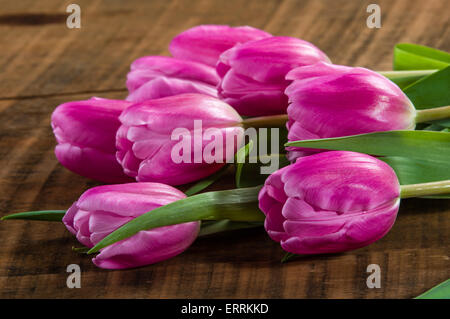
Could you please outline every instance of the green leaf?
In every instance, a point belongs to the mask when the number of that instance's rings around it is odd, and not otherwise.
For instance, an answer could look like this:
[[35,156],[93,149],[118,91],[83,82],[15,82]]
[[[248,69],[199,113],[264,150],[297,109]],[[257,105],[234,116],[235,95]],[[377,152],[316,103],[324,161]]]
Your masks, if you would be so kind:
[[422,294],[415,298],[416,299],[450,299],[450,278],[442,283],[436,286]]
[[258,208],[258,194],[261,187],[254,187],[204,193],[185,198],[161,207],[159,207],[136,218],[119,228],[107,236],[87,253],[97,252],[101,249],[114,243],[132,236],[140,231],[165,226],[200,220],[221,220],[226,219],[234,221],[260,222],[264,221],[265,216]]
[[438,70],[407,70],[405,71],[377,71],[381,74],[389,79],[402,89],[406,88],[406,87],[431,74]]
[[428,125],[421,130],[432,131],[443,131],[447,128],[443,126],[442,126],[437,123],[433,123],[429,125]]
[[64,210],[50,210],[46,211],[35,211],[18,213],[5,216],[0,219],[3,220],[8,220],[13,219],[28,220],[51,221],[56,221],[61,222],[64,215],[65,215],[66,211]]
[[286,252],[286,253],[281,260],[281,263],[285,263],[294,258],[298,256],[299,256],[299,255],[288,252]]
[[221,178],[224,174],[225,175],[228,170],[230,166],[229,165],[225,165],[224,167],[214,174],[198,182],[185,191],[186,196],[191,196],[205,189]]
[[[434,161],[421,159],[421,160],[403,157],[395,157],[389,156],[387,157],[380,157],[379,159],[385,162],[394,169],[401,185],[406,185],[424,183],[446,180],[450,180],[450,172],[448,160]],[[450,198],[450,195],[436,195],[434,196],[427,196],[427,198]]]
[[261,227],[265,224],[262,222],[238,222],[227,220],[221,220],[217,221],[208,221],[202,222],[201,228],[198,236],[205,236],[221,232],[229,231],[234,230],[245,229],[259,227]]
[[444,119],[442,120],[434,121],[433,124],[436,124],[440,126],[448,129],[449,127],[450,129],[450,119]]
[[235,178],[236,186],[237,188],[241,188],[241,175],[243,166],[250,152],[252,151],[253,147],[253,140],[250,140],[248,144],[238,150],[236,154],[236,169]]
[[421,160],[403,157],[387,156],[389,157],[380,157],[379,159],[385,162],[393,168],[399,180],[401,185],[417,184],[445,180],[450,180],[450,165],[448,160],[443,160],[437,161],[421,159]]
[[446,68],[450,63],[450,55],[446,52],[425,46],[408,43],[399,43],[394,48],[394,64],[393,66],[394,70],[415,70],[438,69]]
[[450,66],[449,66],[420,80],[405,88],[404,92],[409,98],[414,105],[416,109],[424,109],[450,105],[450,92],[449,88],[450,78]]
[[441,162],[446,161],[450,158],[450,133],[429,131],[414,131],[402,130],[400,131],[390,131],[370,133],[350,136],[311,140],[295,141],[286,143],[285,146],[292,146],[332,150],[343,150],[363,153],[380,156],[396,156],[435,161]]

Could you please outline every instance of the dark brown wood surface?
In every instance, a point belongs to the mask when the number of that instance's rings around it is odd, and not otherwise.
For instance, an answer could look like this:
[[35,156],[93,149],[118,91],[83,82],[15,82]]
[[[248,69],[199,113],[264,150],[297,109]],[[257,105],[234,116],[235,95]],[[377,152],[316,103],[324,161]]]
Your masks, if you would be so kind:
[[[21,211],[49,209],[66,209],[85,190],[97,183],[69,172],[58,163],[53,154],[55,143],[50,126],[50,114],[57,105],[65,101],[89,98],[93,95],[112,98],[125,98],[125,80],[129,65],[135,58],[145,55],[168,54],[167,45],[173,36],[191,26],[206,23],[255,26],[277,35],[296,36],[312,42],[327,53],[333,62],[382,70],[391,69],[393,46],[399,42],[414,42],[450,51],[448,0],[378,0],[382,13],[382,29],[366,28],[366,6],[373,1],[311,0],[205,0],[99,1],[77,0],[81,8],[82,28],[70,30],[65,26],[68,1],[0,1],[0,216]],[[303,258],[284,264],[279,263],[283,253],[280,247],[269,239],[262,229],[239,231],[198,239],[190,249],[178,257],[155,265],[133,270],[109,271],[96,268],[87,256],[71,252],[71,246],[80,246],[61,223],[12,221],[0,222],[0,298],[57,298],[101,298],[105,297],[146,298],[172,297],[209,298],[411,298],[449,278],[449,201],[411,199],[403,201],[397,222],[386,237],[371,246],[344,254]],[[81,289],[66,288],[66,266],[73,263],[79,264],[82,270]],[[368,289],[366,285],[366,267],[373,263],[381,266],[381,289]]]

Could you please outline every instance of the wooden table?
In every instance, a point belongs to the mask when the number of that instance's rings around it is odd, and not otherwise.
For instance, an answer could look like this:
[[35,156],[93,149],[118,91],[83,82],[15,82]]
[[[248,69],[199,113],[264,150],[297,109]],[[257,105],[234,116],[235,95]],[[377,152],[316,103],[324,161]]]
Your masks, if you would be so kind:
[[[50,126],[50,113],[61,102],[99,96],[113,98],[126,97],[125,80],[129,65],[135,59],[144,55],[168,55],[167,46],[171,38],[186,28],[207,23],[254,26],[275,34],[299,37],[312,42],[327,53],[334,63],[384,70],[391,69],[393,46],[399,42],[418,43],[450,51],[448,0],[377,0],[382,12],[382,29],[366,28],[366,8],[370,1],[314,0],[202,0],[104,1],[76,0],[81,7],[82,29],[67,29],[65,22],[67,1],[16,1],[0,1],[0,215],[28,210],[65,209],[85,190],[98,184],[68,171],[57,162],[53,153],[55,143]],[[239,231],[198,239],[190,249],[176,258],[144,268],[120,271],[108,271],[96,268],[87,256],[71,252],[71,246],[80,246],[61,223],[12,221],[0,222],[0,297],[55,298],[118,298],[248,298],[411,298],[449,278],[449,200],[403,200],[397,223],[386,237],[371,246],[344,254],[307,257],[281,265],[282,249],[271,241],[262,229]],[[82,271],[82,289],[66,288],[66,266],[73,263],[79,264]],[[381,289],[368,289],[366,284],[368,264],[379,264],[381,268]]]

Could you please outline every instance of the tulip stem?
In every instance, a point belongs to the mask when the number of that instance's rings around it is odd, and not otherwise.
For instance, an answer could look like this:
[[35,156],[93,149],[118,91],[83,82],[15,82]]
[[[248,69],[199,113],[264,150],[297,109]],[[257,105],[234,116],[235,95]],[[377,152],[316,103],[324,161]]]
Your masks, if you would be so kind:
[[417,79],[419,79],[423,77],[431,74],[437,71],[439,71],[435,69],[431,70],[410,70],[390,71],[378,71],[376,72],[386,77],[391,80],[394,80],[404,78],[413,78],[417,77]]
[[420,123],[443,119],[450,118],[450,106],[444,106],[440,107],[436,107],[427,109],[420,110],[417,110],[416,119],[415,118],[416,123]]
[[241,123],[243,124],[245,128],[254,127],[252,128],[274,127],[284,127],[288,119],[288,115],[286,114],[281,114],[279,115],[275,115],[256,117],[244,119]]
[[433,182],[416,184],[404,185],[401,186],[401,192],[400,197],[403,198],[419,197],[422,196],[437,195],[450,194],[450,180],[445,180],[443,181]]

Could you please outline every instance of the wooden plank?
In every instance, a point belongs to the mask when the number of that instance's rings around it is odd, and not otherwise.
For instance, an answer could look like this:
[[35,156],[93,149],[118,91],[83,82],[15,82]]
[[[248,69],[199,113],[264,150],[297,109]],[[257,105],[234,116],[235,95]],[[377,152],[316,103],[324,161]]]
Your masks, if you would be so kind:
[[[57,105],[69,100],[85,99],[93,95],[114,98],[124,98],[125,77],[131,61],[140,56],[151,54],[167,54],[167,45],[174,35],[189,27],[203,23],[241,25],[246,24],[261,28],[277,35],[297,36],[314,43],[326,52],[335,63],[364,66],[379,69],[391,69],[392,48],[395,43],[405,41],[428,45],[449,51],[450,47],[447,8],[446,0],[377,1],[382,10],[382,29],[365,28],[366,8],[370,1],[292,0],[167,1],[77,1],[82,10],[82,30],[68,30],[65,26],[65,8],[60,1],[27,1],[0,1],[0,71],[0,215],[27,210],[67,208],[85,190],[98,184],[71,173],[58,164],[53,154],[54,140],[50,126],[50,114]],[[120,271],[107,271],[96,268],[86,256],[72,252],[71,247],[80,245],[60,223],[14,221],[0,222],[0,237],[3,243],[0,252],[0,298],[28,298],[59,297],[97,298],[101,297],[150,298],[183,297],[226,298],[266,297],[279,298],[411,298],[450,277],[448,256],[449,230],[448,214],[450,206],[448,201],[411,199],[403,201],[398,219],[393,229],[385,238],[366,248],[339,255],[307,257],[284,264],[278,263],[283,254],[280,247],[269,239],[263,230],[253,229],[198,239],[188,251],[173,259],[140,269]],[[66,266],[72,263],[80,264],[82,271],[82,289],[66,289]],[[368,289],[365,283],[367,277],[366,266],[372,263],[380,264],[382,272],[382,289]],[[215,186],[215,190],[231,186],[231,175],[227,181]]]

